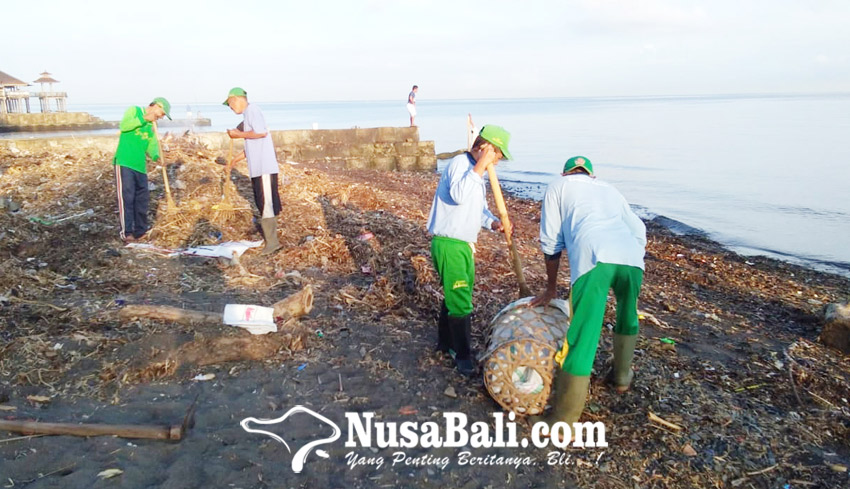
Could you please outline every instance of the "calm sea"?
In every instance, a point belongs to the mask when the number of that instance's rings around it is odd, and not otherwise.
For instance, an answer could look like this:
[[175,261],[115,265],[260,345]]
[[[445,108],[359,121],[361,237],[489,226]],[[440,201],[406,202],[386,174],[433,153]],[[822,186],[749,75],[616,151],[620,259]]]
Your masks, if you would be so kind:
[[[616,185],[629,201],[649,217],[664,216],[676,231],[702,233],[743,254],[763,254],[850,276],[850,95],[798,95],[589,98],[449,101],[429,100],[424,90],[417,101],[421,140],[435,140],[437,153],[466,148],[466,115],[471,114],[476,125],[498,124],[512,132],[511,149],[515,160],[499,164],[500,178],[507,189],[524,196],[539,198],[547,182],[555,178],[567,157],[583,154],[593,162],[598,176]],[[355,102],[259,103],[271,129],[336,128],[408,125],[404,92],[397,101]],[[212,118],[212,127],[201,130],[221,130],[234,126],[242,119],[220,104],[173,104],[172,117],[181,118],[190,113]],[[108,120],[118,120],[126,106],[98,105],[70,106],[68,110],[85,111]]]

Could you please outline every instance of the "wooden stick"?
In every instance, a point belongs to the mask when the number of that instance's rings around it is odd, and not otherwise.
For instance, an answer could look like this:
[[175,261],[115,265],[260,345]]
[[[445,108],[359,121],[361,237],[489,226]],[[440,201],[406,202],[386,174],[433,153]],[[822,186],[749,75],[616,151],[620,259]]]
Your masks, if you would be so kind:
[[166,168],[165,169],[164,152],[162,142],[158,133],[158,125],[156,121],[153,121],[153,127],[154,133],[159,147],[160,155],[160,160],[163,176],[164,187],[166,192],[167,204],[167,209],[169,212],[173,211],[176,207],[175,201],[173,200],[170,189]]
[[501,190],[499,182],[496,175],[494,166],[488,166],[489,179],[500,218],[505,229],[505,235],[511,258],[513,269],[519,284],[519,292],[522,297],[532,296],[532,293],[526,284],[519,255],[512,237],[512,227]]
[[673,423],[667,421],[659,417],[650,411],[648,415],[650,421],[652,421],[667,427],[676,431],[679,431],[683,429],[682,427]]
[[86,436],[119,436],[125,438],[158,439],[167,440],[181,440],[184,431],[180,425],[164,426],[142,425],[79,424],[67,423],[52,423],[33,421],[7,420],[0,420],[0,430],[30,434]]
[[474,125],[472,119],[471,114],[468,114],[467,125],[467,151],[471,151],[471,148],[474,141],[475,136],[474,132]]
[[168,179],[166,168],[163,161],[163,165],[161,167],[163,176],[163,180],[166,193],[167,203],[167,210],[170,211],[174,210],[176,208],[176,204],[172,196]]

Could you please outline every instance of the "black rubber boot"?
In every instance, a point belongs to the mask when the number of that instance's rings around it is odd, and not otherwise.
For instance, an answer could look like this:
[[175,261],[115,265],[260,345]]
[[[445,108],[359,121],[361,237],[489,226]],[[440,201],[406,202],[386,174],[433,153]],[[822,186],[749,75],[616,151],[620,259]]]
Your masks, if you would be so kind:
[[448,322],[451,333],[453,348],[455,352],[455,362],[458,372],[467,377],[474,375],[475,371],[475,366],[472,359],[471,344],[471,315],[459,317],[448,316]]
[[451,332],[448,321],[448,310],[444,300],[442,303],[438,323],[438,341],[436,349],[438,352],[445,353],[449,353],[452,348],[452,341]]

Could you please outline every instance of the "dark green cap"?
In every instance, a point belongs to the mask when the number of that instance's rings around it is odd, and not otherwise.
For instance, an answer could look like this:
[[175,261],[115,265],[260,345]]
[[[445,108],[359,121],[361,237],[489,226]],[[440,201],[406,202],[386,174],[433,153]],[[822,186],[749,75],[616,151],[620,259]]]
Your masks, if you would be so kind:
[[224,102],[223,105],[229,105],[228,102],[230,97],[235,96],[247,96],[247,92],[243,89],[239,87],[233,87],[229,92],[227,98]]
[[576,168],[583,168],[589,173],[587,174],[593,175],[593,167],[591,161],[585,157],[581,156],[576,156],[567,160],[564,166],[563,173],[567,173],[572,170]]
[[156,97],[152,102],[152,104],[156,104],[160,106],[163,110],[165,112],[165,116],[170,120],[172,120],[170,113],[171,104],[163,97]]

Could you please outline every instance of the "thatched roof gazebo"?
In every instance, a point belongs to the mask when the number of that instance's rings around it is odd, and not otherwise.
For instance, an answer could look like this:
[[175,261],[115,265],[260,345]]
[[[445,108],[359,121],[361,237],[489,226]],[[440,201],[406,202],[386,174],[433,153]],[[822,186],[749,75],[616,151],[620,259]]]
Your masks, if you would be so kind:
[[4,72],[0,71],[0,114],[22,112],[26,107],[26,112],[30,112],[29,101],[29,93],[23,90],[23,87],[29,86],[29,84]]
[[[53,78],[51,73],[45,71],[41,73],[39,78],[33,82],[41,84],[41,92],[35,95],[38,96],[42,112],[52,112],[51,101],[55,101],[56,112],[66,112],[66,102],[67,94],[64,92],[53,92],[53,83],[59,83],[59,81]],[[46,82],[50,88],[45,92],[44,86]]]
[[45,71],[40,74],[40,78],[34,81],[33,83],[41,83],[41,90],[44,91],[44,83],[49,83],[49,91],[53,91],[52,83],[59,83],[59,81],[52,78],[51,73]]

